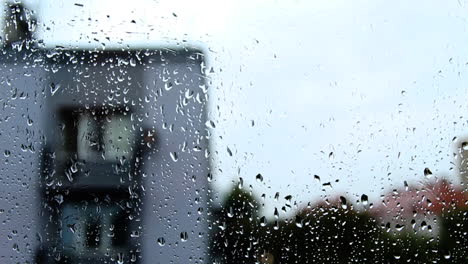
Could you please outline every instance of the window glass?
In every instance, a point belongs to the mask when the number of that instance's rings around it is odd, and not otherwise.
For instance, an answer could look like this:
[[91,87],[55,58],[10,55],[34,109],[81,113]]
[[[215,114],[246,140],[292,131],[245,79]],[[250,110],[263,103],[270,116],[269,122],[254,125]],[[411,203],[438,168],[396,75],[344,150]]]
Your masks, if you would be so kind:
[[267,0],[99,0],[0,0],[0,264],[34,263],[39,264],[161,264],[184,263],[204,264],[401,263],[468,263],[468,107],[465,101],[468,94],[468,0],[297,0],[289,1]]
[[78,156],[83,159],[89,160],[102,159],[113,161],[123,158],[129,158],[132,153],[132,144],[134,140],[131,124],[129,116],[123,115],[94,116],[91,114],[85,114],[80,116],[77,129],[78,131]]

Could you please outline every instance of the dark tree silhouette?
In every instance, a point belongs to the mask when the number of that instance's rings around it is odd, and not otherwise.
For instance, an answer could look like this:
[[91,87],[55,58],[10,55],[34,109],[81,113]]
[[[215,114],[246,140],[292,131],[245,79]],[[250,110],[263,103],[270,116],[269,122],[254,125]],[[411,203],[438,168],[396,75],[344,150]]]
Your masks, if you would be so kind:
[[239,188],[234,188],[225,201],[222,208],[214,212],[215,219],[213,226],[213,234],[211,246],[212,257],[216,260],[225,264],[254,263],[257,259],[259,252],[259,233],[260,235],[258,216],[259,204],[253,196],[253,195]]
[[398,231],[389,223],[383,223],[367,210],[356,211],[352,204],[344,204],[350,200],[343,197],[331,203],[320,203],[297,212],[295,216],[288,219],[279,219],[271,223],[267,223],[258,217],[259,203],[251,193],[236,188],[229,194],[222,207],[215,212],[214,229],[211,247],[213,259],[219,263],[231,264],[238,263],[298,264],[309,263],[468,263],[467,254],[468,245],[467,240],[468,227],[467,210],[455,206],[441,215],[440,222],[440,235],[415,232],[410,227]]
[[440,263],[468,263],[468,209],[458,208],[443,213],[441,221],[440,249],[442,255]]

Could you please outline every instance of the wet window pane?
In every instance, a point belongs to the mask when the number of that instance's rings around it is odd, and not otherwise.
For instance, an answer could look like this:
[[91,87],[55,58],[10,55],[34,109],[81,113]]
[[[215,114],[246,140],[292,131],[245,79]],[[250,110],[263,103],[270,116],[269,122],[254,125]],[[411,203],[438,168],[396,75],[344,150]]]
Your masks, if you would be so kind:
[[74,264],[85,263],[214,263],[218,264],[347,263],[468,263],[468,207],[467,193],[468,154],[467,89],[467,1],[399,1],[339,0],[287,1],[235,0],[221,1],[149,0],[117,1],[1,0],[0,29],[0,183],[0,263]]

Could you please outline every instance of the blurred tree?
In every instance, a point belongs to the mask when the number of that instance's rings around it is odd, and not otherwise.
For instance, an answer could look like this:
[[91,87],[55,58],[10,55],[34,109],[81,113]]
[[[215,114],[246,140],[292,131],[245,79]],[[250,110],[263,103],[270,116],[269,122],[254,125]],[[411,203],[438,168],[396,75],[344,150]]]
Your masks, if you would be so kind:
[[259,204],[252,194],[245,191],[240,188],[236,187],[228,195],[222,207],[213,213],[215,218],[214,223],[214,229],[210,248],[211,250],[212,258],[216,261],[227,264],[250,263],[256,263],[259,253],[259,239],[260,233],[258,216]]
[[437,263],[438,257],[437,243],[435,241],[432,237],[423,236],[412,231],[408,231],[400,234],[386,234],[387,239],[383,239],[388,243],[382,245],[382,250],[386,251],[386,255],[385,257],[386,263]]
[[252,194],[236,187],[228,196],[222,207],[215,212],[215,228],[211,248],[214,259],[221,263],[250,263],[277,264],[286,263],[291,264],[314,263],[468,263],[467,254],[467,235],[468,231],[467,210],[462,208],[448,210],[442,215],[440,227],[440,241],[438,242],[437,235],[430,235],[426,233],[414,232],[418,230],[393,228],[391,223],[381,224],[368,210],[360,211],[355,210],[351,204],[346,204],[347,198],[341,197],[334,202],[320,203],[300,211],[293,217],[282,220],[278,219],[267,224],[263,219],[259,220],[258,216],[259,204]]
[[440,243],[440,251],[442,255],[439,263],[468,263],[468,209],[464,208],[457,208],[443,213],[441,220]]
[[384,255],[382,252],[382,235],[374,219],[369,214],[356,212],[352,209],[346,209],[340,206],[326,206],[320,205],[300,212],[292,219],[283,221],[279,223],[279,227],[271,231],[272,235],[270,242],[270,247],[276,263],[384,263]]

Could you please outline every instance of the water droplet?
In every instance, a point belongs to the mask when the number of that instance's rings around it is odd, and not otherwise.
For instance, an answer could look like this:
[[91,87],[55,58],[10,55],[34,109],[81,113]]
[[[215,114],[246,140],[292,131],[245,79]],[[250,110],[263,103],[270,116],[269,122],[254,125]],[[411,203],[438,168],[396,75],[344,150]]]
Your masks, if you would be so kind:
[[180,237],[182,242],[186,242],[188,240],[188,236],[187,232],[181,232]]
[[263,182],[263,177],[260,173],[256,175],[256,178],[257,182]]
[[368,203],[368,196],[366,194],[362,194],[361,198],[361,202],[363,205],[367,205]]
[[74,235],[76,231],[76,224],[68,224],[67,226]]
[[233,156],[233,154],[230,148],[228,146],[227,148],[227,154],[228,152],[229,156]]
[[427,228],[427,224],[426,221],[422,221],[420,225],[422,230],[425,230]]
[[432,176],[432,173],[430,169],[429,168],[425,168],[424,171],[424,176],[428,177]]
[[444,254],[444,259],[450,259],[451,258],[451,254],[449,252]]
[[233,208],[231,207],[228,208],[227,216],[230,218],[232,218],[234,215]]
[[274,227],[274,230],[278,230],[279,228],[279,223],[280,222],[276,221],[274,223],[273,229]]
[[135,67],[136,65],[136,59],[135,58],[131,58],[130,61],[130,66]]
[[343,209],[347,209],[347,201],[345,197],[341,196],[340,197],[341,206]]
[[213,129],[217,127],[216,126],[214,122],[215,121],[209,120],[205,123],[206,126]]
[[164,87],[166,91],[170,91],[173,87],[173,86],[172,82],[166,82],[164,86]]
[[241,177],[239,178],[238,187],[239,189],[243,188],[243,178]]
[[159,237],[157,240],[157,242],[161,247],[165,245],[165,238],[163,237]]
[[52,96],[59,90],[61,86],[60,85],[60,84],[51,83],[50,86],[50,91]]
[[260,218],[260,224],[262,227],[266,226],[266,222],[267,224],[265,216],[264,216]]
[[320,176],[316,175],[315,175],[314,174],[314,179],[318,182],[320,183],[320,179],[321,181]]
[[54,197],[55,200],[59,205],[63,203],[64,199],[63,195],[59,194]]
[[75,163],[73,163],[70,168],[70,170],[73,174],[74,173],[78,172],[77,164]]
[[117,263],[119,264],[123,264],[124,262],[124,254],[122,253],[118,253],[117,259]]
[[300,216],[296,216],[295,223],[297,227],[302,228],[303,226],[302,220],[303,221],[301,217]]
[[171,152],[170,155],[173,161],[176,162],[178,161],[178,156],[177,152]]
[[468,142],[462,142],[462,149],[464,150],[468,150]]

